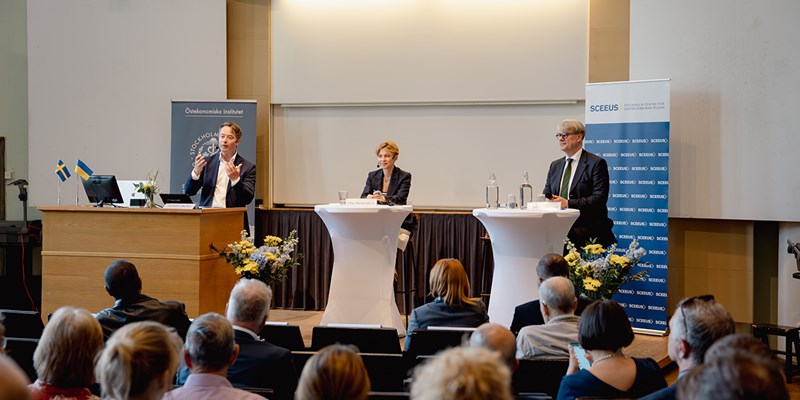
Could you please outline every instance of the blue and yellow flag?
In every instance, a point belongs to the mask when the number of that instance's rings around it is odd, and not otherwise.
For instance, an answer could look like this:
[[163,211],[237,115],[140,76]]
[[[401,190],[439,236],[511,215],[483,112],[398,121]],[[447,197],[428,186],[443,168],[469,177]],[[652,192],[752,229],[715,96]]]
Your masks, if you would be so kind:
[[76,163],[75,172],[84,180],[88,180],[89,178],[93,173],[92,169],[87,166],[84,162],[79,159],[78,159]]
[[71,177],[71,175],[65,163],[64,164],[62,160],[59,160],[55,171],[56,175],[61,179],[62,183]]

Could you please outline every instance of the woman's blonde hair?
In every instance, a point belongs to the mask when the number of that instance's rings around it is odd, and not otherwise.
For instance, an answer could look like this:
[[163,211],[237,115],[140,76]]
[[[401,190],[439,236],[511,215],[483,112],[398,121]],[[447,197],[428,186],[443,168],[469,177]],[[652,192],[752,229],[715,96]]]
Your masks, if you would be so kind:
[[103,332],[100,324],[87,310],[73,307],[61,307],[53,315],[44,329],[43,333],[34,353],[33,362],[39,379],[48,384],[61,388],[80,388],[89,386],[95,382],[94,370],[95,357],[102,350],[104,343]]
[[370,381],[362,359],[353,346],[334,344],[326,347],[310,358],[303,369],[297,388],[296,400],[367,400],[370,389]]
[[393,157],[399,156],[399,149],[397,145],[394,141],[388,140],[387,141],[381,142],[376,148],[375,152],[376,156],[379,155],[380,151],[385,148]]
[[179,363],[179,355],[182,345],[182,341],[178,335],[170,331],[162,324],[150,321],[146,321],[125,325],[114,333],[108,341],[106,347],[99,357],[96,368],[96,375],[104,393],[104,399],[111,399],[118,400],[127,399],[145,393],[155,379],[161,379],[165,374],[174,375]]
[[432,269],[429,277],[430,291],[431,296],[436,297],[441,297],[446,304],[451,307],[460,308],[465,304],[470,305],[476,304],[477,300],[469,297],[470,293],[470,285],[466,273],[462,264],[458,260],[450,258],[438,260]]

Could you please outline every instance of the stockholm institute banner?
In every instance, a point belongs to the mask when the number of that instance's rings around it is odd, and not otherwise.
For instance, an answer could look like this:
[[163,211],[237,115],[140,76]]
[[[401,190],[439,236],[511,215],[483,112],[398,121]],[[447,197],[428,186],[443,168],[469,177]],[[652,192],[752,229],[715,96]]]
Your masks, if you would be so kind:
[[590,84],[586,85],[586,148],[604,158],[608,163],[610,179],[609,216],[614,222],[613,230],[618,240],[618,252],[622,252],[635,240],[648,251],[643,260],[651,264],[646,267],[649,276],[645,281],[629,283],[613,298],[624,306],[633,326],[639,330],[660,333],[667,329],[667,278],[669,158],[670,98],[670,80],[656,80],[619,82]]
[[[241,127],[243,134],[236,152],[246,159],[256,163],[256,100],[223,100],[221,101],[172,101],[172,127],[170,193],[183,193],[183,186],[190,174],[195,157],[199,154],[206,156],[219,150],[218,136],[220,124],[228,121],[236,123]],[[248,206],[249,225],[254,225],[254,203]],[[199,192],[193,199],[195,203],[199,203]]]

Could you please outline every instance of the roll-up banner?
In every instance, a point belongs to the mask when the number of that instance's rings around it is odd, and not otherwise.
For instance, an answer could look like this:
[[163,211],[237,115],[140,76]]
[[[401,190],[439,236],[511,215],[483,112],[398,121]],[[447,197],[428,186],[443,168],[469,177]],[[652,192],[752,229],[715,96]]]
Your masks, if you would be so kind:
[[[218,136],[220,124],[228,121],[236,123],[241,127],[243,134],[237,150],[238,154],[251,162],[256,163],[256,100],[187,101],[172,100],[172,128],[170,193],[183,193],[183,185],[190,176],[194,159],[198,154],[209,155],[219,150]],[[254,226],[254,202],[248,208],[249,225]],[[195,203],[199,203],[199,192],[193,199]]]
[[667,327],[667,275],[669,158],[670,98],[670,80],[636,81],[588,84],[586,88],[586,130],[585,147],[604,158],[608,163],[610,179],[610,196],[607,204],[610,218],[615,222],[613,230],[618,240],[618,252],[622,253],[635,240],[648,251],[643,260],[651,264],[645,267],[649,274],[646,281],[632,282],[623,287],[613,299],[624,306],[634,328],[645,333],[663,334]]

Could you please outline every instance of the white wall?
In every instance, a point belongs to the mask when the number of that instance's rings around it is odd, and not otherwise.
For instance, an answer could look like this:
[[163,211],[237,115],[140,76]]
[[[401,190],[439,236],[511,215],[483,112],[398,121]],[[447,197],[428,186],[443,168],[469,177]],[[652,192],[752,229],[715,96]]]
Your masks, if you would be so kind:
[[[226,98],[226,29],[224,0],[144,0],[130,1],[108,0],[77,0],[69,1],[29,0],[28,8],[29,167],[32,205],[52,205],[57,202],[58,180],[54,172],[57,159],[63,159],[73,170],[77,157],[87,163],[97,174],[116,174],[119,179],[143,179],[150,170],[159,170],[159,185],[164,188],[169,188],[170,99],[217,100]],[[75,174],[62,188],[62,204],[74,204],[77,180]]]
[[672,78],[670,192],[670,216],[721,219],[800,221],[797,205],[800,189],[797,183],[797,155],[800,150],[800,138],[793,116],[798,113],[797,90],[800,86],[800,36],[796,32],[796,19],[800,12],[800,2],[792,0],[761,1],[753,0],[709,0],[700,2],[689,0],[667,1],[631,1],[630,80]]

